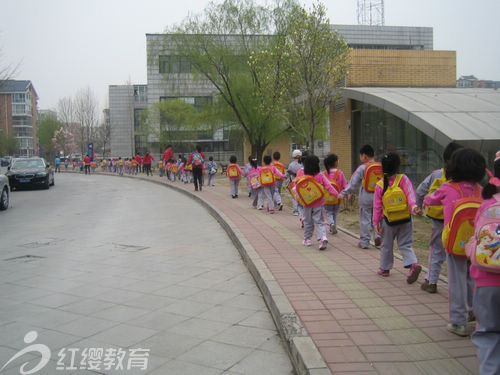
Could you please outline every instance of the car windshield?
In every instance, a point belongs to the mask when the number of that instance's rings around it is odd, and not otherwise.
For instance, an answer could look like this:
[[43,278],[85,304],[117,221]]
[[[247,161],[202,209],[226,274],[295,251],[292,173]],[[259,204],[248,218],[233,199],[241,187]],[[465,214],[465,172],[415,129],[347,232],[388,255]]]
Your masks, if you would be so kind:
[[37,159],[33,160],[16,160],[13,165],[11,169],[20,169],[39,168],[44,168],[45,166],[44,161],[40,159]]

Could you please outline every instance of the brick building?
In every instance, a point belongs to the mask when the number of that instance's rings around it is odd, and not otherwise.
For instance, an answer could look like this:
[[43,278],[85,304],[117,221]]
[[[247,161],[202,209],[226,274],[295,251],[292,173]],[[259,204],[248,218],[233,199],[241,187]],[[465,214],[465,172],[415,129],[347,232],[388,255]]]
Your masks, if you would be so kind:
[[18,154],[12,156],[32,156],[38,154],[38,148],[37,125],[38,118],[37,105],[38,96],[31,81],[27,80],[4,80],[0,82],[0,132],[8,135],[13,134],[17,140],[19,149]]

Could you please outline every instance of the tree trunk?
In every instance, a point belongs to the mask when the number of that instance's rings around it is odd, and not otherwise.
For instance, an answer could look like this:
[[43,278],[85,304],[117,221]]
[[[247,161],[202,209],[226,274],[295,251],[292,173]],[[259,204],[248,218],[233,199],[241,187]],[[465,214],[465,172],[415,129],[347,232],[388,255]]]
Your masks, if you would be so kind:
[[252,156],[255,156],[257,159],[258,164],[261,165],[265,148],[268,146],[257,143],[251,145],[252,152]]

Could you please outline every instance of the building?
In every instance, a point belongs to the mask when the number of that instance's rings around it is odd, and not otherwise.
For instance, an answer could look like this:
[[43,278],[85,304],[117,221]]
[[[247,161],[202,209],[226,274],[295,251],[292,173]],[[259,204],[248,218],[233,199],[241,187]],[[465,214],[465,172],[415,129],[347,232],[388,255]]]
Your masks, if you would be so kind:
[[38,96],[31,81],[27,80],[4,80],[0,82],[0,132],[9,135],[13,134],[18,142],[18,154],[13,156],[21,156],[30,157],[38,154],[38,146],[37,127],[38,119],[37,104]]
[[138,152],[144,153],[146,147],[145,140],[141,137],[139,129],[139,117],[142,110],[147,108],[147,85],[115,85],[109,86],[109,113],[110,135],[110,155],[113,157],[120,157],[124,158],[133,156]]
[[481,80],[477,79],[474,75],[469,75],[471,76],[460,76],[460,77],[456,82],[456,86],[460,88],[491,88],[496,89],[500,88],[500,81],[486,80]]

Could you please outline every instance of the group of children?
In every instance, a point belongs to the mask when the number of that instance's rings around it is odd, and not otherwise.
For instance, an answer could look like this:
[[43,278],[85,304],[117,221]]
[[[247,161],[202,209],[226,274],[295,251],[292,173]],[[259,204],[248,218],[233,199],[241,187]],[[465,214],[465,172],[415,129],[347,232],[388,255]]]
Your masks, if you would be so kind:
[[237,198],[239,181],[246,177],[253,208],[262,209],[266,200],[269,213],[275,213],[275,205],[282,210],[281,186],[286,180],[293,199],[293,214],[299,216],[304,232],[303,245],[311,246],[315,226],[320,250],[327,248],[327,229],[334,235],[337,231],[337,216],[342,199],[359,190],[360,230],[359,248],[367,249],[373,236],[374,244],[382,249],[378,274],[383,277],[389,277],[394,262],[393,245],[395,239],[403,258],[403,266],[408,269],[407,284],[417,281],[422,268],[413,249],[413,230],[412,215],[425,215],[432,220],[428,271],[421,289],[430,293],[436,293],[440,271],[445,258],[448,264],[449,316],[448,331],[466,337],[466,322],[477,319],[478,325],[473,337],[481,363],[481,373],[500,373],[500,268],[500,150],[495,160],[495,171],[484,189],[479,185],[487,171],[485,158],[475,150],[451,142],[443,152],[444,168],[432,172],[414,191],[412,183],[406,175],[399,173],[400,159],[397,153],[389,152],[382,157],[380,162],[374,161],[374,149],[368,144],[360,149],[360,164],[347,184],[343,173],[338,168],[338,157],[332,153],[324,159],[325,170],[321,173],[319,158],[313,155],[304,155],[297,149],[292,154],[293,160],[286,170],[280,160],[280,153],[263,157],[263,166],[258,166],[257,159],[251,156],[243,171],[236,163],[236,158],[232,157],[226,173],[230,180],[232,198]]

